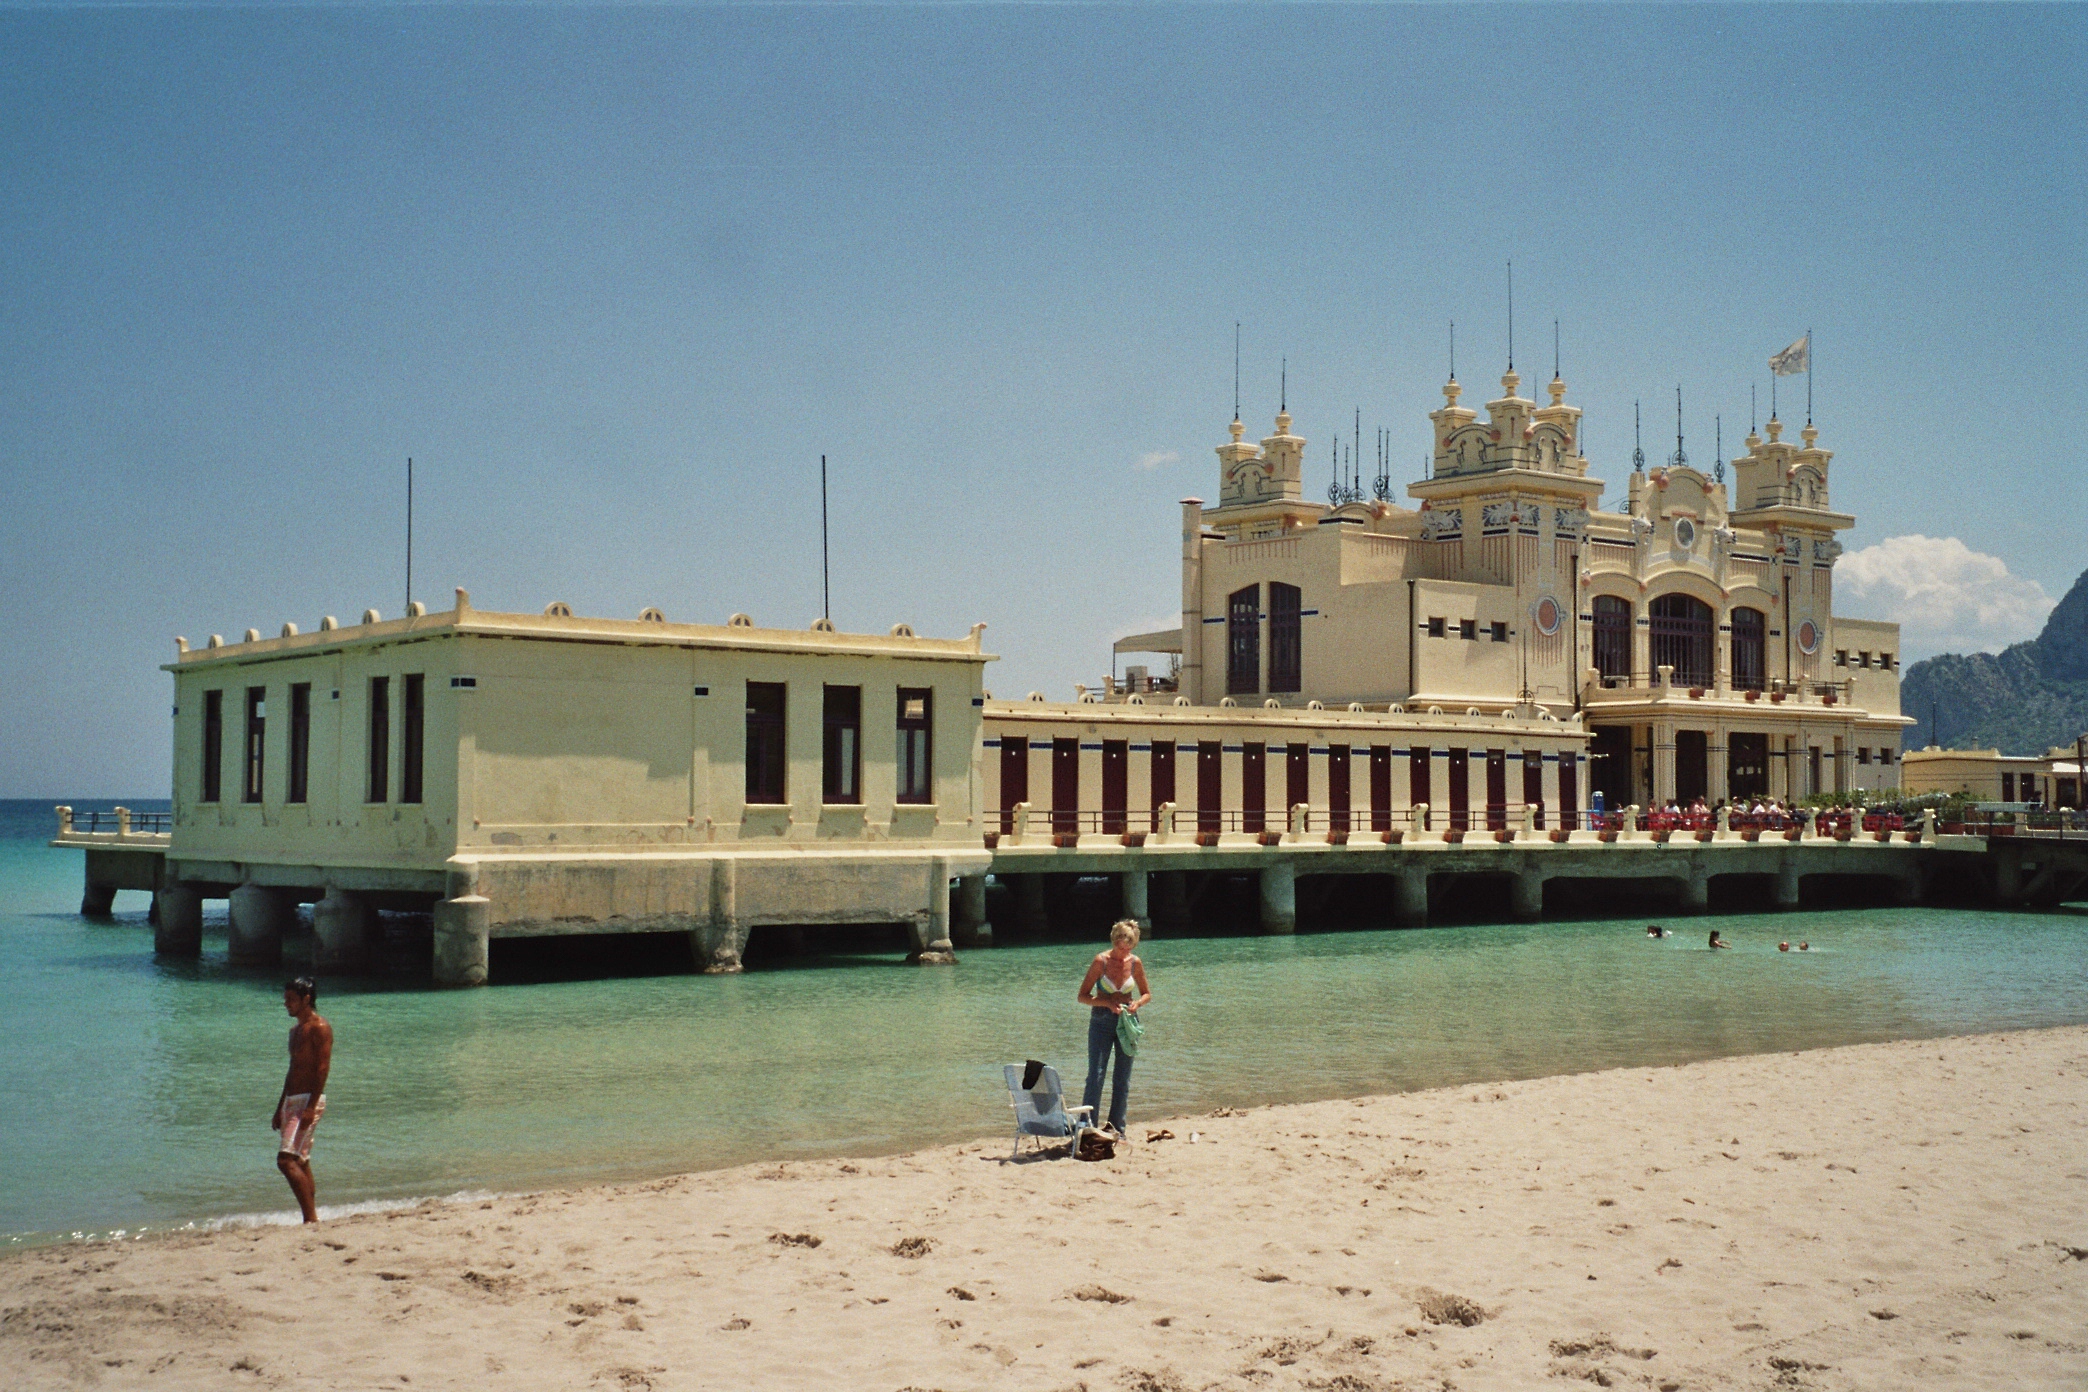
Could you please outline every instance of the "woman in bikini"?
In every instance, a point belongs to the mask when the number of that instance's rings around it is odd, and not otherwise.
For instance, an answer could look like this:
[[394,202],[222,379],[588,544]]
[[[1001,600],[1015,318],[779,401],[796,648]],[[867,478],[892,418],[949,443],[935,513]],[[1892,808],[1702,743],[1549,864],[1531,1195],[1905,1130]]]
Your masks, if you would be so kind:
[[1135,920],[1124,919],[1111,928],[1111,948],[1093,958],[1078,994],[1079,1003],[1091,1009],[1088,1037],[1089,1065],[1083,1100],[1092,1113],[1100,1104],[1105,1073],[1114,1052],[1115,1064],[1108,1127],[1120,1136],[1125,1133],[1129,1079],[1133,1061],[1118,1042],[1118,1016],[1126,1010],[1135,1012],[1152,998],[1142,963],[1134,953],[1141,933]]

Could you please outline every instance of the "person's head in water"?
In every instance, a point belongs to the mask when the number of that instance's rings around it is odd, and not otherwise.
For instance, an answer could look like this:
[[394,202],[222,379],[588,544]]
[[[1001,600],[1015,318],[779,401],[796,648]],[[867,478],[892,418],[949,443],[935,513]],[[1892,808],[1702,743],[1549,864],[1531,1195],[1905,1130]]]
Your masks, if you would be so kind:
[[1126,918],[1118,921],[1111,926],[1110,935],[1111,946],[1128,953],[1135,950],[1141,940],[1141,930],[1136,920]]
[[1809,945],[1809,941],[1801,941],[1797,949],[1802,952],[1810,950]]
[[1792,949],[1789,941],[1779,941],[1778,948],[1778,952],[1788,952]]
[[1657,925],[1653,925],[1649,924],[1646,930],[1646,936],[1653,938],[1659,938],[1662,934],[1662,929]]
[[1721,938],[1718,930],[1712,929],[1709,933],[1708,944],[1709,948],[1722,948],[1728,946]]
[[311,976],[301,976],[285,982],[283,990],[286,1011],[294,1016],[298,1016],[316,1007],[316,983]]

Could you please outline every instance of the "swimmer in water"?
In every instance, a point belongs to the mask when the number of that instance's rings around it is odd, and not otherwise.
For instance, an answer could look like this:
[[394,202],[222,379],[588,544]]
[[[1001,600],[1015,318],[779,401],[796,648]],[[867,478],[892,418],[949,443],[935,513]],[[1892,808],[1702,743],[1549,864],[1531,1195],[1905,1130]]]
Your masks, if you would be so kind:
[[1649,925],[1645,934],[1650,938],[1665,938],[1671,936],[1670,932],[1659,925]]
[[1791,950],[1791,946],[1788,941],[1781,941],[1778,945],[1778,951],[1787,953]]
[[1721,939],[1718,930],[1714,929],[1709,932],[1708,947],[1712,949],[1728,949],[1732,945]]
[[1806,952],[1810,950],[1808,941],[1801,941],[1797,949],[1802,952]]

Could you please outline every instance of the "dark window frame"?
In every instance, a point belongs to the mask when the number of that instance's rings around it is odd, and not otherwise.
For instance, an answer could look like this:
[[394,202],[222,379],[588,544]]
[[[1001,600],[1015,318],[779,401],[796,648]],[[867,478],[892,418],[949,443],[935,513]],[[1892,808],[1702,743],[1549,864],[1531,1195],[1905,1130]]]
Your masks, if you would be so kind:
[[1266,830],[1267,777],[1266,743],[1243,742],[1241,768],[1241,828],[1243,832],[1258,833]]
[[1227,644],[1227,695],[1257,694],[1260,689],[1260,587],[1258,583],[1236,591],[1228,596],[1226,622]]
[[[934,803],[933,692],[931,688],[900,687],[897,692],[896,737],[897,786],[896,802],[907,805],[928,805]],[[922,704],[919,717],[908,716],[909,705],[917,699]]]
[[1604,680],[1629,680],[1633,674],[1633,611],[1629,601],[1618,596],[1598,595],[1591,600],[1592,664]]
[[425,755],[426,682],[424,674],[412,673],[403,675],[401,696],[402,716],[400,787],[400,804],[417,805],[424,801]]
[[204,691],[201,740],[200,803],[219,803],[222,797],[222,759],[223,747],[222,690]]
[[1651,652],[1649,667],[1656,672],[1663,664],[1672,668],[1671,678],[1677,686],[1699,688],[1711,686],[1716,623],[1714,610],[1703,601],[1677,590],[1656,596],[1646,605]]
[[1162,804],[1176,802],[1176,743],[1172,737],[1154,740],[1149,753],[1149,788],[1151,807],[1151,829],[1155,834],[1161,831],[1161,810]]
[[288,772],[285,802],[289,804],[302,804],[308,802],[311,705],[311,682],[290,685]]
[[1302,690],[1302,592],[1299,587],[1272,581],[1269,586],[1269,659],[1268,692],[1273,693],[1296,693]]
[[786,682],[745,682],[744,802],[750,806],[787,806],[788,779],[787,756],[788,689]]
[[245,688],[245,718],[242,765],[241,796],[245,804],[259,804],[264,800],[266,765],[266,709],[267,689],[264,685]]
[[1767,628],[1765,612],[1748,606],[1740,606],[1730,612],[1731,651],[1730,678],[1733,689],[1740,691],[1760,691],[1766,688]]
[[389,801],[390,741],[390,676],[376,676],[368,679],[367,737],[366,756],[366,804],[383,804]]
[[860,805],[862,798],[861,778],[862,758],[862,688],[858,685],[824,684],[822,688],[822,803],[837,806]]

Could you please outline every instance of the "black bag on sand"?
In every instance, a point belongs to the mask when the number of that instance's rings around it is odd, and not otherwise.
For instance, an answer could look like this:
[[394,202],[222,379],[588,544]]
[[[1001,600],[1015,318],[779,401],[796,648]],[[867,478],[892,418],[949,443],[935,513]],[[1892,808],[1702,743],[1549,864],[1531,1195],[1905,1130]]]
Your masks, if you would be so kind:
[[1113,1136],[1105,1130],[1090,1127],[1082,1129],[1077,1136],[1074,1150],[1075,1158],[1084,1161],[1097,1161],[1114,1159],[1115,1143]]

